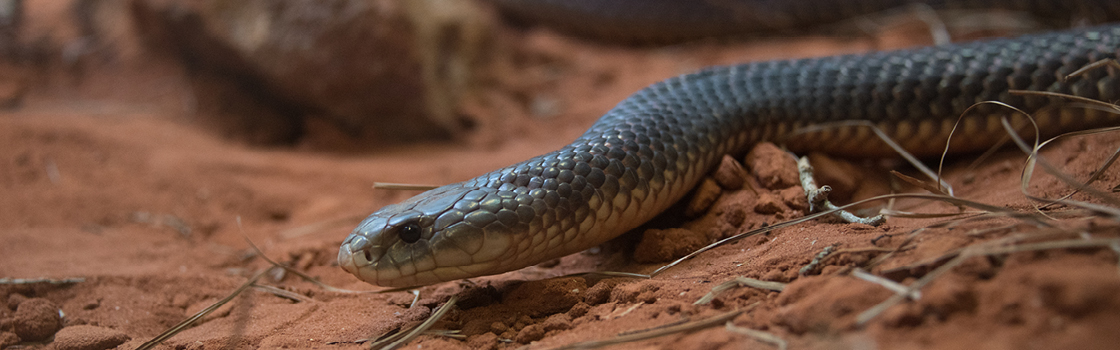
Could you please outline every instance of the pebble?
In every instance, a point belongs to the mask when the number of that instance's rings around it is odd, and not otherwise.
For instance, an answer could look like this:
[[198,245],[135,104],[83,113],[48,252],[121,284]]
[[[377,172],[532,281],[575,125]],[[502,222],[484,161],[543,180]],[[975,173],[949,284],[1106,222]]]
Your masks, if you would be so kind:
[[757,199],[754,209],[756,213],[768,215],[780,213],[785,210],[782,199],[771,193],[760,193]]
[[779,191],[778,194],[784,203],[792,209],[800,211],[805,211],[809,209],[809,205],[808,200],[801,186],[795,186]]
[[87,325],[76,325],[64,328],[58,331],[53,342],[55,349],[60,350],[98,350],[114,348],[132,339],[124,333],[114,329]]
[[758,179],[763,187],[774,190],[783,189],[800,184],[799,176],[797,170],[796,160],[786,152],[780,149],[772,143],[764,142],[755,146],[747,156],[745,162]]
[[722,192],[720,187],[715,181],[710,178],[705,178],[695,190],[691,199],[685,209],[685,215],[689,217],[697,217],[704,214],[720,196]]
[[562,330],[566,330],[572,328],[572,318],[567,314],[561,313],[559,314],[555,314],[550,316],[543,322],[541,324],[545,331]]
[[518,333],[514,340],[519,343],[525,344],[542,339],[546,332],[544,328],[541,324],[533,324],[525,327]]
[[746,171],[742,165],[732,157],[728,155],[724,155],[718,168],[713,174],[714,179],[723,189],[734,191],[742,188],[748,175]]
[[0,331],[0,349],[5,349],[10,346],[17,344],[21,342],[21,340],[15,333],[3,331]]
[[496,334],[491,332],[487,332],[478,335],[470,336],[466,344],[468,348],[473,349],[486,350],[495,349],[499,341]]
[[15,310],[19,304],[28,299],[27,297],[17,293],[15,293],[10,295],[7,304],[8,309]]
[[59,308],[52,302],[46,299],[38,298],[32,298],[21,302],[12,317],[14,332],[24,341],[37,341],[50,338],[56,332],[61,328],[61,318],[59,312]]
[[744,223],[746,218],[746,214],[744,210],[737,206],[731,207],[725,209],[721,215],[724,222],[732,227],[738,228]]

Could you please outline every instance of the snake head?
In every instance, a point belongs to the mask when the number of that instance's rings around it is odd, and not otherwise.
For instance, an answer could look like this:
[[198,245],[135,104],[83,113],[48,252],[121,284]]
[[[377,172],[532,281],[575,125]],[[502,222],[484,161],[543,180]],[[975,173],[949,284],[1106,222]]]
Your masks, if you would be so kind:
[[391,287],[410,287],[500,272],[503,259],[511,250],[511,233],[521,220],[502,222],[493,210],[494,199],[500,206],[501,200],[496,189],[464,187],[459,183],[427,191],[401,203],[387,206],[369,216],[349,235],[340,248],[338,258],[339,266],[364,281],[375,285]]

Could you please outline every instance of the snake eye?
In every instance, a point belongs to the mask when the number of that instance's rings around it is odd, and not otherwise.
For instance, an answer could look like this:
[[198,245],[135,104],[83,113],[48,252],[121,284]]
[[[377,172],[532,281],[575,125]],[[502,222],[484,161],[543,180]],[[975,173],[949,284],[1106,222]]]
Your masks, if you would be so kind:
[[422,228],[416,223],[406,223],[399,227],[398,232],[400,239],[406,243],[413,243],[417,241],[421,238]]

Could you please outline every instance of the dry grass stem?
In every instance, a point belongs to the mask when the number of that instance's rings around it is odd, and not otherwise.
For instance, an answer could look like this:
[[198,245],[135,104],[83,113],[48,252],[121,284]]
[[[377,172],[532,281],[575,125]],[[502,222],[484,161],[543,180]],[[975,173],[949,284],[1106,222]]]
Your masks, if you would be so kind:
[[368,349],[390,350],[395,349],[405,344],[414,339],[418,336],[425,333],[429,329],[449,311],[458,302],[458,295],[453,294],[441,307],[436,310],[423,322],[408,332],[400,332],[388,338],[369,343]]
[[553,350],[584,349],[594,349],[612,345],[639,341],[673,334],[690,332],[715,326],[722,324],[731,320],[743,312],[742,310],[735,310],[729,312],[701,320],[686,323],[642,333],[638,333],[615,337],[610,339],[575,343],[556,348]]
[[693,305],[704,305],[709,303],[722,292],[735,288],[742,287],[749,287],[773,291],[780,292],[786,287],[786,283],[759,280],[740,276],[728,281],[722,283],[713,287],[710,292],[697,300]]
[[725,325],[725,329],[731,332],[745,335],[761,342],[774,345],[780,350],[786,350],[788,347],[788,343],[783,339],[771,333],[747,328],[735,326],[730,320]]
[[290,291],[267,285],[253,284],[252,287],[258,290],[298,302],[319,302],[314,299],[295,292]]
[[593,275],[609,277],[639,278],[643,278],[647,279],[652,277],[651,275],[635,273],[626,272],[610,271],[592,271],[590,272],[584,272],[565,275],[557,277],[558,278],[573,276],[586,276]]
[[909,184],[923,189],[932,193],[940,193],[945,194],[942,190],[935,185],[931,184],[930,183],[901,173],[895,170],[892,170],[888,173],[895,178]]
[[912,300],[916,300],[920,299],[921,295],[920,291],[915,290],[911,291],[905,286],[893,281],[870,273],[860,268],[857,268],[852,271],[852,276],[865,281],[877,284],[897,294],[907,295]]
[[375,182],[371,187],[375,189],[388,190],[408,190],[425,191],[437,188],[440,186],[433,185],[411,184],[399,183],[379,182]]

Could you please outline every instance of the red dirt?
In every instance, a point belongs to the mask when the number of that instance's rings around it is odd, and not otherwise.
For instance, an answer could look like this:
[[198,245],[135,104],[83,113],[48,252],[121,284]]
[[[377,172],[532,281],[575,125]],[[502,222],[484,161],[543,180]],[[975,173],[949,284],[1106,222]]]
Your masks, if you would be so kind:
[[[77,97],[114,78],[93,74],[75,88],[57,82],[30,92],[25,107],[0,116],[0,278],[85,278],[84,283],[0,285],[0,339],[7,343],[23,309],[56,304],[64,314],[62,326],[88,325],[116,330],[130,338],[120,349],[131,349],[232,291],[266,262],[248,255],[242,232],[271,256],[341,289],[377,290],[335,267],[336,247],[362,216],[411,194],[371,190],[374,181],[442,184],[461,180],[566,144],[615,103],[651,82],[713,64],[863,51],[877,46],[872,39],[760,38],[734,45],[700,44],[658,49],[615,48],[534,32],[520,39],[533,60],[506,73],[511,81],[524,77],[522,95],[552,107],[547,116],[532,116],[516,97],[493,91],[496,99],[523,107],[492,118],[504,127],[491,132],[509,140],[476,143],[391,146],[343,153],[323,151],[327,136],[292,148],[256,148],[217,138],[175,109],[173,97],[154,108],[136,103],[155,93],[132,87],[133,95],[84,103]],[[463,299],[435,328],[461,330],[465,340],[423,335],[409,345],[418,348],[549,348],[743,309],[734,325],[774,333],[795,348],[1007,348],[1114,348],[1120,341],[1120,282],[1115,251],[1100,248],[1062,249],[971,258],[922,289],[921,299],[896,305],[861,328],[855,316],[892,296],[886,288],[851,277],[852,268],[885,258],[869,269],[910,284],[938,265],[925,263],[967,245],[1036,232],[1034,226],[1009,219],[992,219],[912,232],[942,220],[891,219],[882,228],[818,220],[721,246],[649,280],[558,276],[573,271],[602,270],[649,273],[661,265],[632,263],[634,236],[549,264],[507,274],[423,287],[415,307],[411,293],[344,294],[325,291],[293,276],[263,282],[315,299],[310,302],[295,302],[252,289],[194,327],[165,341],[163,349],[260,348],[360,348],[355,342],[421,321],[455,292]],[[684,220],[679,208],[656,221],[658,227],[681,227],[711,240],[804,215],[787,185],[762,185],[749,165],[748,187],[722,193],[703,217]],[[1005,150],[973,171],[967,169],[971,156],[950,163],[946,177],[961,197],[1029,212],[1030,206],[1017,187],[1023,156]],[[1050,148],[1045,155],[1075,177],[1085,179],[1120,142],[1116,134],[1068,140]],[[726,349],[769,346],[718,327],[629,344],[623,348]],[[715,285],[739,276],[790,283],[782,293],[743,288],[727,291],[709,305],[692,305]],[[885,176],[839,179],[840,191],[860,199],[890,188]],[[1079,228],[1083,236],[1116,238],[1118,226],[1111,220],[1064,220],[1046,224]],[[809,276],[799,276],[798,270],[829,245],[842,250]],[[952,212],[954,206],[907,199],[895,205],[905,211]],[[1048,177],[1035,180],[1032,189],[1049,196],[1061,195],[1057,181]],[[151,81],[183,82],[165,67],[140,71]],[[1117,170],[1110,170],[1094,188],[1106,190],[1120,180]],[[894,162],[839,161],[845,167],[867,169]],[[307,235],[294,230],[321,223],[329,223]],[[47,348],[46,342],[25,342],[26,348]],[[906,248],[887,257],[885,248]],[[479,108],[498,113],[501,104]]]

